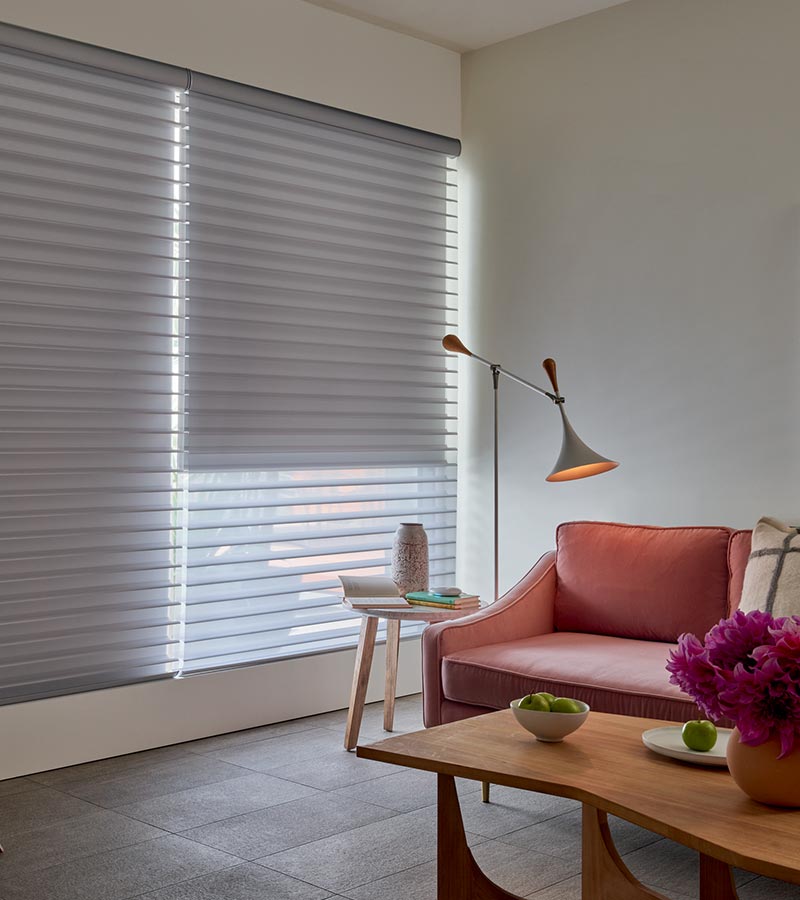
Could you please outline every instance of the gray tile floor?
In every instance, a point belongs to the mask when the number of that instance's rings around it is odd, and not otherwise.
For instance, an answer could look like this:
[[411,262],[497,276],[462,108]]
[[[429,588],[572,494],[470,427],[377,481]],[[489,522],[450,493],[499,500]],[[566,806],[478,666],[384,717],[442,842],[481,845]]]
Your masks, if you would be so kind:
[[[341,711],[0,783],[0,836],[7,852],[0,859],[0,900],[298,900],[432,900],[435,896],[435,784],[433,776],[356,758],[341,749],[345,712]],[[579,807],[571,801],[494,786],[491,805],[481,804],[478,783],[459,784],[465,825],[478,863],[494,880],[515,894],[540,900],[577,900],[580,895]],[[611,823],[619,849],[637,877],[676,900],[696,897],[697,863],[691,851],[617,819]],[[800,889],[741,872],[738,877],[740,900],[800,900]],[[405,731],[422,728],[419,696],[398,700],[396,730]],[[367,707],[361,742],[383,737],[380,704]]]

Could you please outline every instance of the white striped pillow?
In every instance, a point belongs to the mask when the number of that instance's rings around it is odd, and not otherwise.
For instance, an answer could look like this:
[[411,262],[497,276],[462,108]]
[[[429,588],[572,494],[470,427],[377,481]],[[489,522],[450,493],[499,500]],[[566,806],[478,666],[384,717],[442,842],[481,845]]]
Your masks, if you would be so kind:
[[745,573],[740,609],[746,612],[760,610],[769,612],[775,616],[800,615],[800,529],[790,526],[771,518],[761,518],[753,531],[751,552]]

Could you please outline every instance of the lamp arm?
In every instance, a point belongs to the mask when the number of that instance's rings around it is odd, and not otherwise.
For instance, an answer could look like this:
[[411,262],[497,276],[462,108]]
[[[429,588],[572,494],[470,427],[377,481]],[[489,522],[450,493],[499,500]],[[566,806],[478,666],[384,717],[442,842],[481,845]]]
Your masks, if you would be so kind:
[[505,376],[514,381],[548,398],[557,404],[563,402],[563,398],[559,394],[554,394],[541,387],[534,384],[526,380],[503,368],[499,365],[491,362],[481,357],[473,352],[469,354],[473,359]]
[[564,403],[564,398],[559,394],[554,394],[504,369],[500,368],[500,373],[514,381],[552,400],[556,404]]

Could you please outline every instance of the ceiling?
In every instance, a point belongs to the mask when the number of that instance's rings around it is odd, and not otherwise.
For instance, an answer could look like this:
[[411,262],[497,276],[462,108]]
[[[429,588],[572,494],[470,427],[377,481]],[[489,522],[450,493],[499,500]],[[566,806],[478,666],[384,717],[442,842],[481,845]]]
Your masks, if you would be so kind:
[[474,50],[519,35],[620,4],[627,0],[306,0],[314,5],[332,10],[461,52]]

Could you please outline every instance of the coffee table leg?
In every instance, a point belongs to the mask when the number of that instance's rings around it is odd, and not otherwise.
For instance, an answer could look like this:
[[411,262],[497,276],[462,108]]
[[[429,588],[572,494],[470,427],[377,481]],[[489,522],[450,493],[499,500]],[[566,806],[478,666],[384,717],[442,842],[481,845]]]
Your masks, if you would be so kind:
[[613,842],[608,825],[606,813],[584,803],[582,826],[582,897],[586,900],[668,900],[663,895],[641,884],[632,874],[624,864]]
[[477,865],[467,844],[454,777],[440,774],[438,778],[438,833],[437,900],[521,900],[517,895],[511,894],[489,880]]
[[700,888],[699,892],[700,900],[737,900],[738,895],[736,891],[732,870],[728,864],[700,853]]
[[400,627],[400,619],[387,619],[386,648],[386,672],[384,706],[384,730],[392,732],[393,727],[399,653]]
[[378,623],[378,619],[373,616],[362,616],[361,627],[356,657],[344,744],[346,750],[352,750],[357,745],[372,662]]

